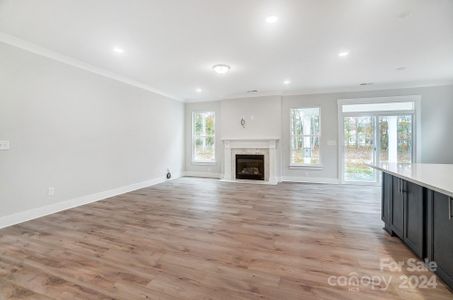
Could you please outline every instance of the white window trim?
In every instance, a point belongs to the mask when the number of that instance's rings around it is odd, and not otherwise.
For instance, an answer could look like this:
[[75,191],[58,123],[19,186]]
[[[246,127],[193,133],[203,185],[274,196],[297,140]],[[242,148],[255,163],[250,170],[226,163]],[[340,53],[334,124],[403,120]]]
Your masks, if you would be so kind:
[[293,164],[290,163],[288,168],[291,169],[297,170],[298,169],[305,169],[320,170],[324,168],[325,167],[321,164],[297,164],[293,163]]
[[[393,112],[389,111],[381,112],[374,112],[375,115],[388,115],[406,113],[413,115],[413,153],[414,163],[421,160],[421,95],[406,95],[402,96],[395,96],[364,98],[340,99],[337,100],[338,114],[338,165],[340,184],[363,185],[381,185],[381,179],[378,175],[378,179],[376,183],[360,182],[350,182],[344,180],[344,172],[343,159],[344,151],[342,144],[344,141],[344,125],[343,120],[344,116],[353,115],[350,113],[343,113],[342,106],[346,104],[358,104],[379,103],[402,102],[414,102],[414,111],[401,111]],[[360,113],[355,113],[355,115],[360,115]]]
[[[323,169],[322,158],[322,110],[321,106],[299,106],[295,107],[290,107],[288,112],[289,116],[289,136],[290,140],[289,145],[289,169],[312,169],[318,170]],[[292,139],[291,129],[292,123],[291,125],[292,116],[291,111],[294,109],[315,109],[313,108],[319,109],[319,145],[319,163],[315,164],[310,164],[292,163],[291,160],[291,154],[292,150],[291,147],[291,137]]]
[[[191,128],[192,132],[191,149],[191,161],[193,165],[216,165],[217,163],[216,158],[217,154],[216,147],[216,136],[217,128],[216,111],[200,110],[198,111],[192,111]],[[206,160],[197,160],[194,158],[195,150],[194,144],[195,140],[194,125],[194,115],[201,113],[213,113],[214,115],[214,160],[204,161]],[[205,135],[201,136],[198,137],[209,137]]]

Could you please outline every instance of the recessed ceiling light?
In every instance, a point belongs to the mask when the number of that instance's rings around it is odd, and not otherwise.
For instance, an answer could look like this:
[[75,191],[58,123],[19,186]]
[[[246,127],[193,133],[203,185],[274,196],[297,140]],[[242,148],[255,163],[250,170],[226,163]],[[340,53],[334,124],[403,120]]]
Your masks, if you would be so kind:
[[119,47],[115,47],[113,48],[113,52],[114,52],[118,54],[122,54],[124,53],[124,49]]
[[229,65],[223,64],[216,64],[218,65],[214,65],[212,68],[216,73],[220,74],[224,74],[230,71],[231,67]]
[[345,57],[349,55],[349,51],[345,50],[346,51],[342,51],[338,53],[338,56],[341,57]]
[[276,23],[278,21],[278,17],[276,16],[269,16],[266,18],[266,22],[272,24],[272,23]]
[[286,80],[283,82],[286,86],[287,85],[291,84],[291,81],[290,80]]
[[200,88],[197,88],[195,91],[198,93],[200,93],[204,91]]

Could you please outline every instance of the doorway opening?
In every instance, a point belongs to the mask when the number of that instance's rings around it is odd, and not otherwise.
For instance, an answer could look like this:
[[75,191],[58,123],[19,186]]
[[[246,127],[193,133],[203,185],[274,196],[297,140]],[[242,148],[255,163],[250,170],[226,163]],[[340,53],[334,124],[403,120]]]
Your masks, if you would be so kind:
[[394,98],[382,98],[351,100],[340,100],[339,105],[340,167],[340,174],[342,183],[366,184],[378,184],[380,179],[376,170],[368,166],[369,164],[390,163],[411,163],[416,161],[416,136],[417,100],[412,97],[398,97]]

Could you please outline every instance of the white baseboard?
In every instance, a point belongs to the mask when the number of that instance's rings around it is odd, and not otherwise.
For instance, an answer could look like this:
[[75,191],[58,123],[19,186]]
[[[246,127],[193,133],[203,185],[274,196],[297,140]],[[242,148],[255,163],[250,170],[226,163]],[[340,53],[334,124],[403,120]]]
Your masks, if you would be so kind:
[[292,182],[311,183],[331,184],[340,184],[340,180],[336,178],[318,177],[302,177],[288,176],[284,176],[281,178],[283,182]]
[[[261,182],[261,184],[277,184],[280,182],[292,182],[309,183],[332,184],[340,184],[340,180],[336,178],[318,177],[308,177],[286,176],[276,178],[271,182]],[[222,174],[218,173],[207,172],[191,171],[185,171],[182,176],[189,177],[212,178],[221,179],[227,182],[237,182],[246,183],[249,181],[232,180],[228,180],[222,179]],[[250,182],[253,183],[255,182]]]
[[210,178],[214,178],[218,179],[222,178],[222,174],[218,173],[207,172],[193,171],[185,171],[184,173],[183,171],[183,176],[188,177],[193,177]]
[[249,180],[237,179],[231,180],[225,179],[221,179],[222,182],[226,182],[244,184],[249,184],[268,185],[276,185],[279,183],[276,181],[272,181],[254,180]]
[[[148,180],[141,182],[109,190],[75,198],[36,208],[6,216],[0,218],[0,229],[34,219],[65,210],[87,204],[119,195],[165,182],[167,179],[163,177]],[[174,176],[175,179],[181,176]]]

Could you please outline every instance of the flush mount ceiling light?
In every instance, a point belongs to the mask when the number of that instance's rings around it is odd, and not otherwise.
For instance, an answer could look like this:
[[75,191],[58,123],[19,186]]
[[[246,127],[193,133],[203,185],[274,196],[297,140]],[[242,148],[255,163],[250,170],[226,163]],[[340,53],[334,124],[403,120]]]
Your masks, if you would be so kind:
[[229,65],[223,64],[216,64],[218,65],[214,65],[212,68],[216,73],[221,74],[225,74],[230,71],[231,67]]
[[349,51],[347,50],[345,50],[338,53],[339,58],[340,57],[347,57],[349,55]]
[[204,91],[200,88],[197,88],[195,91],[198,93],[200,93]]
[[285,85],[287,85],[291,84],[291,81],[290,80],[286,80],[282,83]]
[[266,18],[266,22],[272,24],[272,23],[276,23],[278,21],[278,17],[276,16],[269,16]]
[[120,47],[115,46],[113,49],[113,52],[118,54],[122,54],[124,53],[124,49]]

